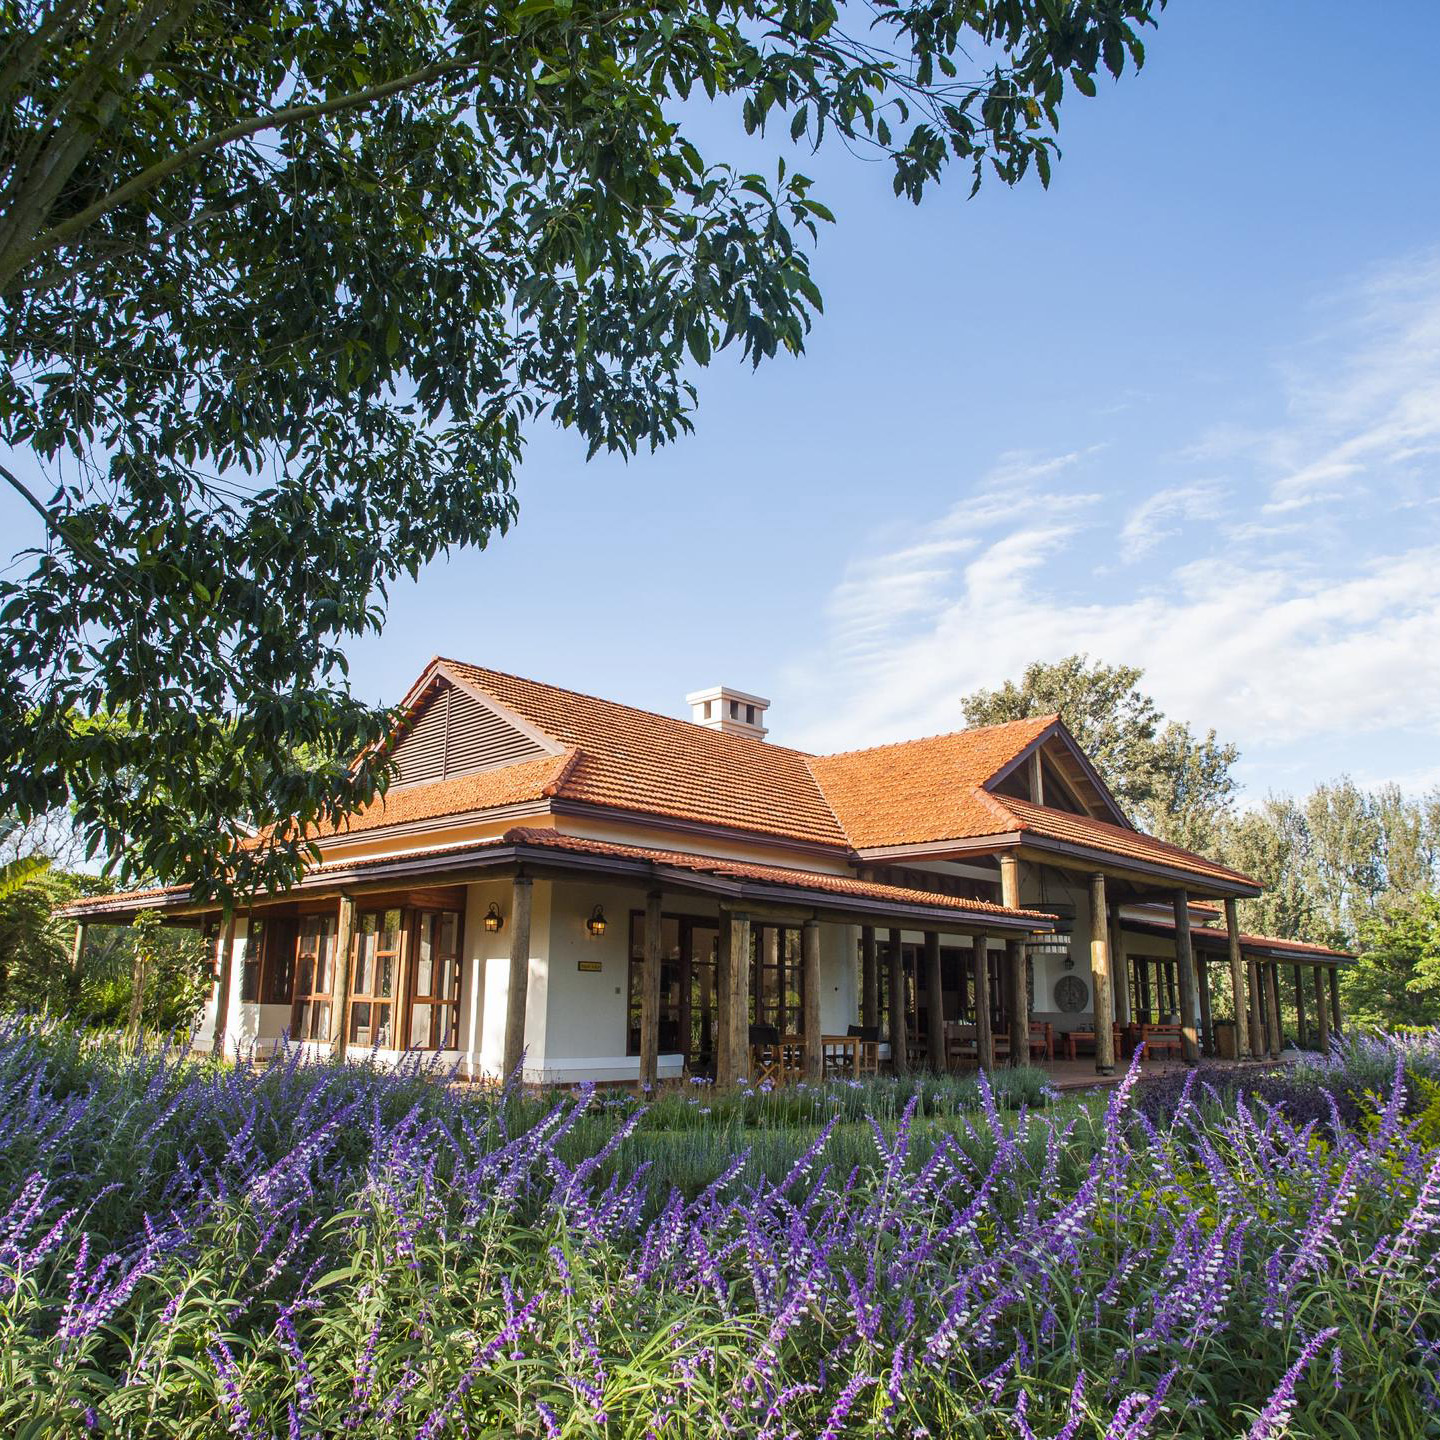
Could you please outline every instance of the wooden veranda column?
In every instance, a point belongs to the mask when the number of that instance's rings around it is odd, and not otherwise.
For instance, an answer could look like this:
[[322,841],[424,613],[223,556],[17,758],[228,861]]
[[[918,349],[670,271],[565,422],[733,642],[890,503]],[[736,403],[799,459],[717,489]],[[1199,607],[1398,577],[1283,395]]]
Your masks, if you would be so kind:
[[222,940],[218,966],[216,1014],[211,1049],[211,1054],[223,1057],[226,1052],[230,997],[233,973],[233,961],[237,918],[232,912],[227,918]]
[[1283,1045],[1283,1032],[1281,1022],[1278,974],[1278,963],[1271,961],[1263,967],[1266,973],[1269,1031],[1269,1044],[1271,1057],[1277,1059],[1281,1056]]
[[1191,934],[1187,892],[1178,889],[1174,894],[1175,946],[1179,988],[1182,1057],[1188,1063],[1194,1064],[1199,1057],[1195,1020],[1196,1009],[1194,952]]
[[1240,944],[1237,907],[1234,898],[1228,898],[1223,902],[1227,933],[1229,970],[1233,1001],[1237,1058],[1243,1058],[1252,1053],[1251,1038],[1253,1032],[1252,1007],[1247,1001],[1245,966]]
[[530,967],[532,896],[533,881],[528,876],[517,874],[512,883],[511,937],[505,1032],[502,1067],[504,1078],[508,1081],[521,1067],[524,1056]]
[[732,1083],[750,1079],[750,1052],[749,1037],[751,953],[751,922],[748,915],[736,912],[731,915],[730,938],[730,967],[731,971],[730,1006],[730,1038]]
[[[351,976],[351,952],[355,927],[356,906],[352,898],[341,895],[339,906],[334,958],[334,970],[331,1017],[332,1035],[332,1049],[337,1058],[345,1055],[348,1033],[348,1010]],[[233,946],[233,921],[231,934]]]
[[1129,964],[1124,940],[1119,905],[1112,902],[1110,906],[1108,934],[1110,948],[1109,953],[1113,1007],[1117,1022],[1123,1026],[1131,1023],[1129,973]]
[[944,1033],[945,1020],[940,939],[938,932],[924,932],[924,946],[928,1005],[927,1010],[927,1036],[930,1070],[939,1072],[945,1068]]
[[[1029,1022],[1029,1001],[1025,943],[1021,940],[1010,939],[1006,948],[1007,985],[1010,1002],[1010,1048],[1012,1064],[1026,1065],[1030,1064]],[[1002,904],[1011,909],[1022,908],[1018,858],[1012,854],[1003,854],[999,859]]]
[[1007,941],[1006,961],[1011,977],[1011,991],[1012,1003],[1010,1033],[1012,1065],[1025,1066],[1030,1065],[1029,993],[1025,944],[1021,939],[1012,938]]
[[905,990],[901,929],[892,927],[889,933],[888,961],[889,975],[889,1017],[888,1038],[891,1048],[892,1069],[896,1075],[907,1073],[909,1068]]
[[1196,951],[1196,971],[1200,1017],[1200,1027],[1199,1040],[1201,1053],[1207,1056],[1216,1054],[1213,1027],[1212,999],[1210,989],[1207,961],[1201,953]]
[[716,1020],[713,1047],[716,1087],[721,1088],[733,1086],[736,1078],[732,1068],[733,1054],[731,1043],[731,953],[732,911],[722,907],[719,912],[716,958]]
[[973,938],[972,961],[974,970],[977,1060],[980,1067],[988,1071],[994,1069],[993,1034],[988,956],[988,937],[982,933]]
[[79,1001],[83,968],[83,955],[87,929],[85,922],[77,920],[73,942],[71,968],[67,980],[67,990],[72,1010]]
[[1333,1034],[1337,1039],[1342,1033],[1341,1014],[1338,975],[1338,967],[1332,966],[1328,972],[1328,981],[1330,996],[1330,1006],[1332,1030]]
[[860,1023],[868,1029],[875,1029],[879,1023],[879,972],[875,928],[867,925],[861,928],[861,1002]]
[[662,925],[661,894],[652,890],[647,896],[643,931],[640,1032],[639,1086],[642,1093],[655,1087],[658,1079],[658,1068]]
[[1329,1053],[1331,1041],[1330,1017],[1328,1011],[1324,972],[1319,964],[1312,966],[1312,981],[1315,995],[1317,1026],[1317,1039],[1320,1050],[1325,1054]]
[[1297,1048],[1306,1049],[1307,1030],[1302,972],[1302,967],[1298,963],[1292,967],[1297,1017]]
[[802,926],[802,987],[805,1069],[808,1080],[817,1081],[823,1079],[824,1061],[821,1020],[821,981],[820,926],[817,920],[811,919]]
[[1091,974],[1092,984],[1092,1012],[1095,1037],[1096,1071],[1104,1076],[1113,1073],[1115,1067],[1114,1026],[1114,1008],[1108,934],[1108,908],[1104,873],[1095,872],[1090,879]]

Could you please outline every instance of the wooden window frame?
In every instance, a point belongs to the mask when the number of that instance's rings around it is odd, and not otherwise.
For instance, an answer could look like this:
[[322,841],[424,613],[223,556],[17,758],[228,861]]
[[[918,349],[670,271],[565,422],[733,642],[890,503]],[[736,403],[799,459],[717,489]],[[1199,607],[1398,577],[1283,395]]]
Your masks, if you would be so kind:
[[[404,995],[406,986],[405,965],[409,936],[406,909],[397,905],[357,911],[349,962],[351,984],[344,1022],[347,1047],[390,1050],[398,1048],[399,1023],[405,1019]],[[374,969],[369,988],[361,988],[359,966],[365,940],[370,935],[375,935]],[[377,1007],[387,1013],[389,1037],[383,1043],[377,1038]],[[357,1036],[357,1022],[361,1006],[369,1006],[367,1034],[363,1040]],[[373,987],[383,973],[382,961],[391,960],[389,992]],[[392,933],[396,936],[393,948],[380,949],[379,936]],[[383,916],[396,915],[393,931],[382,928]],[[367,922],[374,920],[374,929],[366,929]]]
[[[460,1049],[460,1012],[463,989],[465,910],[442,907],[416,907],[411,914],[409,923],[410,939],[406,968],[403,1024],[404,1048],[437,1052]],[[454,948],[451,958],[454,969],[454,998],[436,992],[420,993],[418,989],[424,928],[427,920],[438,920],[446,915],[454,918]],[[418,1004],[430,1007],[429,1041],[425,1044],[416,1043],[413,1034],[415,1008]],[[437,1042],[439,1012],[444,1009],[452,1011],[451,1043],[446,1046]]]
[[[294,958],[295,974],[292,997],[291,1035],[294,1040],[328,1044],[334,1039],[334,983],[337,975],[338,911],[334,914],[321,912],[298,916]],[[320,926],[317,949],[313,952],[317,965],[311,976],[318,976],[318,964],[328,943],[328,988],[320,990],[305,990],[301,986],[302,969],[306,956],[306,926],[313,922]],[[313,1016],[315,1007],[322,1002],[326,1007],[327,1021],[322,1035],[306,1034],[306,1006],[310,1006],[309,1015]]]

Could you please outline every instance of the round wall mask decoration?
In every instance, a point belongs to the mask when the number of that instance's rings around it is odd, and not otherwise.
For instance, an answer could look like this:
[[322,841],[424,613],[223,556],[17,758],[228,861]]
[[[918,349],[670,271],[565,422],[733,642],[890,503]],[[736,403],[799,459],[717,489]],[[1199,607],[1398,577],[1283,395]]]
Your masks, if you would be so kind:
[[1083,1010],[1089,1002],[1089,988],[1084,980],[1078,975],[1068,974],[1061,977],[1055,985],[1055,998],[1057,1007],[1060,1012],[1070,1014]]

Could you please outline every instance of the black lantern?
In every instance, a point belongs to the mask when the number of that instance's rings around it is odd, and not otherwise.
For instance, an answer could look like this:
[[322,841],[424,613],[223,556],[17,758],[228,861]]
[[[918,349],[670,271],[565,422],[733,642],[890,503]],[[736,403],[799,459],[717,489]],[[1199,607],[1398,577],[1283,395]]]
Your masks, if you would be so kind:
[[604,935],[607,923],[601,906],[597,903],[586,923],[586,928],[591,936],[598,939]]
[[483,919],[484,929],[490,933],[497,933],[502,929],[504,922],[503,916],[499,913],[496,902],[491,901]]

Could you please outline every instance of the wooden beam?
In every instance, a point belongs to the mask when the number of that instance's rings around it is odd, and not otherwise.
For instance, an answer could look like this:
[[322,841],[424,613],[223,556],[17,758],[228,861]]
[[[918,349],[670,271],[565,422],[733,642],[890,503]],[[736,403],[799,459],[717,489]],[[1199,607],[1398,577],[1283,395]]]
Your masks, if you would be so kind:
[[1253,1027],[1251,1020],[1251,1007],[1246,1004],[1246,973],[1240,942],[1237,902],[1231,897],[1224,902],[1229,970],[1233,1004],[1237,1058],[1245,1058],[1252,1053],[1251,1034]]
[[988,937],[982,933],[974,936],[972,948],[972,960],[974,971],[975,996],[976,1040],[978,1063],[982,1069],[989,1071],[994,1069],[993,1032],[991,1013],[988,950]]
[[1328,1055],[1331,1047],[1331,1028],[1327,1002],[1324,968],[1317,964],[1312,967],[1312,978],[1316,1007],[1318,1045],[1322,1053]]
[[1031,754],[1029,760],[1029,782],[1030,794],[1032,802],[1038,805],[1045,805],[1043,766],[1041,751],[1038,747]]
[[867,924],[861,931],[861,1025],[874,1030],[879,1024],[879,977],[875,927]]
[[1029,1002],[1026,947],[1023,941],[1011,938],[1006,943],[1006,962],[1010,970],[1012,1003],[1010,1036],[1012,1064],[1022,1066],[1030,1064]]
[[806,1076],[811,1081],[823,1080],[824,1060],[821,1020],[821,979],[820,926],[818,921],[809,920],[802,927],[802,988],[804,1052]]
[[1338,974],[1338,968],[1330,967],[1328,975],[1328,982],[1330,994],[1330,1005],[1332,1029],[1334,1037],[1338,1038],[1342,1034],[1341,1013]]
[[662,922],[662,898],[659,890],[652,890],[647,895],[644,921],[641,982],[640,1055],[638,1083],[641,1094],[654,1090],[658,1080],[658,1071]]
[[512,881],[511,934],[509,973],[502,1071],[506,1082],[521,1070],[524,1058],[531,951],[532,879],[527,875],[517,873]]
[[1092,1008],[1097,1073],[1104,1075],[1113,1073],[1116,1061],[1114,1050],[1114,1012],[1108,936],[1108,910],[1105,875],[1097,872],[1090,876],[1090,905]]
[[1193,1064],[1199,1059],[1199,1048],[1196,1030],[1195,964],[1188,905],[1190,900],[1185,890],[1175,890],[1173,900],[1175,923],[1175,947],[1178,975],[1182,1057],[1188,1063]]
[[348,1031],[348,1005],[352,966],[351,952],[355,930],[356,905],[354,899],[346,894],[339,898],[338,922],[335,945],[331,1021],[332,1031],[331,1042],[334,1055],[340,1059],[345,1055]]
[[218,967],[216,1011],[211,1050],[211,1054],[222,1057],[226,1054],[231,985],[232,987],[235,937],[237,918],[233,912],[228,915],[222,940]]
[[928,1003],[927,1014],[927,1034],[930,1069],[937,1072],[944,1069],[944,1028],[945,1022],[940,937],[939,932],[927,931],[924,935],[925,959]]
[[909,1069],[906,1006],[901,929],[892,927],[889,932],[888,960],[889,964],[889,992],[890,996],[888,1038],[891,1048],[892,1070],[898,1075],[907,1073]]

